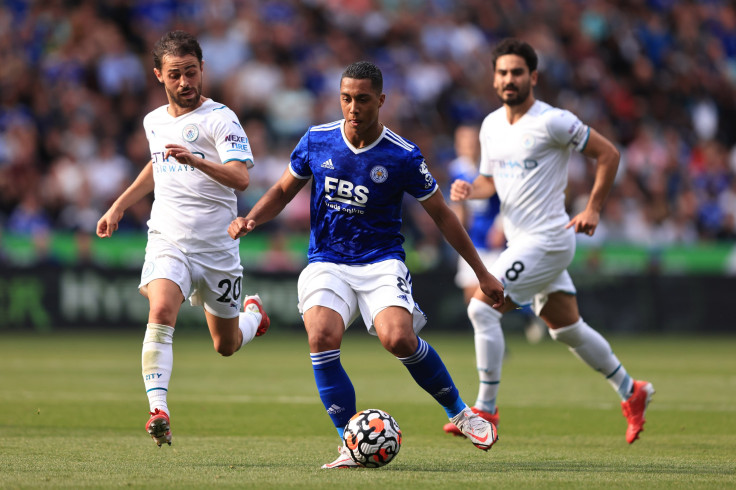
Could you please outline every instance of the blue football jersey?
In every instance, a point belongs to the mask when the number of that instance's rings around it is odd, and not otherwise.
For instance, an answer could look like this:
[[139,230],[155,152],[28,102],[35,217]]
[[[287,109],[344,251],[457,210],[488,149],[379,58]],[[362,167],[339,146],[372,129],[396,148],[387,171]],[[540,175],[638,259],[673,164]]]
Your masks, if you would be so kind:
[[355,148],[344,135],[344,119],[332,123],[310,127],[292,152],[289,168],[294,177],[305,179],[312,177],[310,212],[311,230],[308,257],[309,262],[328,262],[348,264],[366,264],[391,259],[405,260],[403,246],[404,238],[400,233],[403,196],[405,192],[421,201],[430,197],[438,187],[428,168],[420,151],[415,145],[385,127],[377,140],[365,148]]
[[[468,216],[467,231],[473,243],[477,249],[486,250],[490,248],[487,242],[487,237],[489,229],[493,226],[495,220],[500,210],[500,201],[496,193],[491,198],[467,200],[465,204],[469,214]],[[479,174],[477,167],[463,158],[459,158],[450,163],[448,170],[449,181],[452,182],[457,179],[461,179],[472,183]]]

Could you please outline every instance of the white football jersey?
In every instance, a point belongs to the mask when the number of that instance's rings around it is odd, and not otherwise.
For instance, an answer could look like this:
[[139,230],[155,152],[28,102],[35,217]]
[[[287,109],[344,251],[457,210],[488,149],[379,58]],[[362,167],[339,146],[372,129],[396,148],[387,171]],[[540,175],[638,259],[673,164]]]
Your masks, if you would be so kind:
[[219,183],[201,171],[191,166],[178,163],[172,156],[165,160],[166,144],[178,144],[188,147],[193,154],[212,162],[224,163],[235,160],[243,161],[249,168],[253,166],[252,152],[246,135],[233,111],[224,105],[207,99],[199,108],[178,117],[173,117],[167,111],[167,105],[157,108],[145,117],[143,123],[149,143],[155,184],[154,201],[148,226],[150,233],[158,233],[186,253],[236,249],[239,242],[230,238],[227,232],[228,225],[237,216],[237,201],[235,190]]
[[523,117],[511,126],[507,120],[505,107],[501,107],[487,116],[483,121],[480,132],[481,154],[480,174],[493,177],[501,203],[504,231],[509,241],[524,234],[536,234],[562,231],[569,220],[565,207],[565,191],[568,179],[568,162],[573,148],[581,152],[586,146],[590,131],[574,114],[551,106],[541,101],[536,101]]

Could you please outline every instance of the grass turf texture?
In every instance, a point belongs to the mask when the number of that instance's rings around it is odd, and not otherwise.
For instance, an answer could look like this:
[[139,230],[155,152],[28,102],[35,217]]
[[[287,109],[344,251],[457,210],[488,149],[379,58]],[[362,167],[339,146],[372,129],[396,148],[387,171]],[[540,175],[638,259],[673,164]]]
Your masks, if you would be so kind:
[[[158,448],[144,431],[148,408],[140,373],[140,346],[143,332],[0,335],[0,488],[84,487],[173,488],[231,487],[236,488],[500,488],[731,488],[736,487],[736,337],[613,337],[610,342],[630,373],[652,381],[657,392],[647,414],[648,421],[640,440],[629,447],[624,438],[626,425],[616,396],[607,383],[551,339],[531,346],[520,336],[510,335],[500,398],[500,441],[487,453],[477,450],[468,441],[443,434],[444,411],[412,381],[406,369],[364,331],[348,330],[343,347],[343,362],[356,387],[359,408],[382,408],[397,418],[405,438],[401,451],[392,464],[377,470],[320,470],[320,465],[337,457],[338,438],[316,394],[305,335],[270,332],[230,358],[220,358],[213,350],[206,332],[177,332],[174,344],[174,370],[168,402],[172,411],[173,446]],[[441,354],[467,403],[473,404],[477,388],[471,332],[452,335],[427,332],[423,335]]]

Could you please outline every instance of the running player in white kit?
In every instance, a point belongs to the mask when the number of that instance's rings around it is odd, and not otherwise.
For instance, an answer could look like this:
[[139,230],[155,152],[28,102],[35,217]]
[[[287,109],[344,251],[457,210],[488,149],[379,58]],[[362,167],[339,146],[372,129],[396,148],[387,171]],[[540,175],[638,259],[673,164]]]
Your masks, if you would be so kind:
[[[504,283],[507,300],[504,306],[494,309],[491,301],[478,289],[468,307],[468,314],[475,331],[476,361],[480,379],[479,394],[472,410],[498,426],[497,396],[501,375],[504,347],[501,318],[504,313],[523,305],[531,305],[548,326],[551,337],[567,345],[572,353],[604,376],[621,398],[623,412],[628,422],[626,441],[633,444],[643,429],[645,411],[654,391],[651,383],[632,379],[612,351],[609,343],[580,317],[573,283],[567,271],[575,252],[575,233],[593,234],[598,224],[602,207],[614,182],[620,154],[611,142],[572,114],[534,99],[533,91],[538,78],[536,53],[529,44],[514,39],[501,41],[493,53],[494,87],[504,106],[485,117],[480,133],[481,153],[480,175],[471,183],[460,180],[453,182],[450,198],[455,201],[484,198],[496,193],[500,199],[504,230],[509,244],[489,270]],[[597,161],[595,181],[585,210],[571,219],[566,213],[564,194],[568,177],[568,162],[573,149]],[[452,424],[445,424],[445,432],[462,435]]]
[[[444,408],[448,416],[478,449],[489,450],[496,440],[496,432],[492,424],[473,413],[463,401],[449,373],[436,351],[417,335],[427,319],[413,299],[411,276],[404,262],[403,237],[400,232],[403,197],[406,193],[419,200],[449,242],[466,260],[476,274],[481,288],[501,305],[504,299],[501,284],[488,273],[461,223],[447,205],[418,147],[379,123],[379,110],[385,100],[381,71],[371,62],[357,62],[347,67],[340,81],[340,99],[344,119],[309,128],[292,153],[290,163],[280,179],[254,206],[245,218],[238,218],[230,224],[229,233],[234,238],[241,237],[277,215],[305,184],[311,183],[309,264],[300,275],[298,283],[298,305],[307,333],[314,376],[321,400],[340,437],[347,422],[357,412],[355,390],[340,361],[343,333],[359,315],[370,332],[378,337],[384,348],[404,364],[414,380]],[[348,449],[340,446],[337,459],[321,467],[325,469],[360,467],[351,459]]]
[[264,334],[270,322],[258,295],[244,297],[244,309],[241,313],[242,271],[238,241],[233,241],[227,234],[227,226],[237,215],[235,190],[244,191],[249,185],[249,169],[254,164],[248,138],[230,108],[202,96],[203,65],[201,48],[193,36],[182,31],[173,31],[163,36],[153,49],[154,75],[164,86],[169,103],[149,113],[143,121],[151,152],[151,159],[134,182],[113,204],[97,224],[97,235],[103,238],[112,236],[126,210],[152,191],[155,197],[148,226],[148,240],[139,290],[149,301],[149,316],[142,349],[142,371],[151,414],[145,427],[158,446],[171,443],[170,412],[166,401],[173,363],[172,345],[174,328],[181,304],[188,298],[192,305],[203,306],[207,323],[216,351],[223,356],[230,356],[255,337]]

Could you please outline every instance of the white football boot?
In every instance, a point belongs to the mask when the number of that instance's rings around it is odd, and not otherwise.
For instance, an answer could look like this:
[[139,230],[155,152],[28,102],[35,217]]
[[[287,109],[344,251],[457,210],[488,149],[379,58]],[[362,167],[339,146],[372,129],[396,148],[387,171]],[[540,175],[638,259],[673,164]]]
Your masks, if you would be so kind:
[[473,412],[470,408],[466,407],[464,410],[449,420],[478,448],[485,451],[489,450],[498,439],[497,431],[495,427],[492,423]]
[[335,460],[333,462],[322,465],[321,469],[346,468],[362,468],[363,466],[355,461],[351,458],[349,450],[343,446],[339,446],[338,449],[340,456]]

